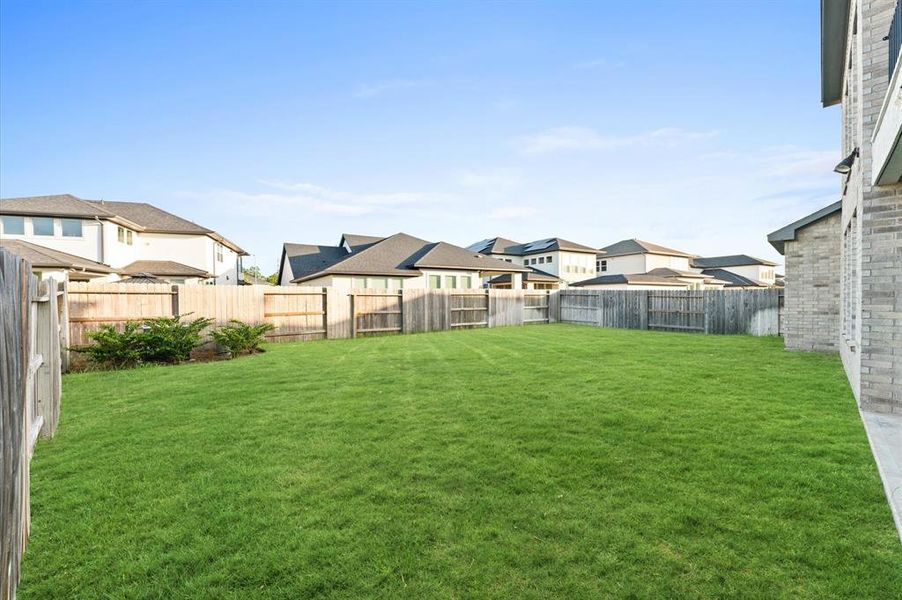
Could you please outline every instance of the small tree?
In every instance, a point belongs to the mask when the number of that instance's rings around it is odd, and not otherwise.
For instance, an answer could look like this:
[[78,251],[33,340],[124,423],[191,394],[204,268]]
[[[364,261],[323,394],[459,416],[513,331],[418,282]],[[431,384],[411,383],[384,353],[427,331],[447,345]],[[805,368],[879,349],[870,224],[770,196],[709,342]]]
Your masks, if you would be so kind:
[[237,320],[231,320],[230,324],[212,332],[211,335],[216,342],[228,349],[233,356],[252,353],[260,351],[260,345],[265,341],[264,334],[274,328],[273,324],[250,325]]

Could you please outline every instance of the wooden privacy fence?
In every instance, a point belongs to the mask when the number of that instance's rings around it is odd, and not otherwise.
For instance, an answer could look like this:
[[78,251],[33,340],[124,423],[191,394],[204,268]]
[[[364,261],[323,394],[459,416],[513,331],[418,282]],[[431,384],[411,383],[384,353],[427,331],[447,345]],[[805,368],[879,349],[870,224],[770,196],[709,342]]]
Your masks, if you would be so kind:
[[65,368],[68,358],[66,337],[68,333],[66,292],[64,285],[51,279],[39,282],[33,274],[29,263],[0,248],[0,599],[14,598],[19,578],[19,568],[30,527],[30,461],[38,436],[51,437],[55,432],[59,418],[61,387],[61,371]]
[[511,290],[464,290],[418,289],[390,290],[297,287],[71,283],[69,287],[70,344],[77,346],[89,343],[86,333],[105,323],[120,325],[127,321],[191,313],[193,317],[209,317],[219,327],[234,319],[253,324],[270,323],[276,328],[266,335],[270,341],[294,341],[436,331],[453,329],[508,326],[561,321],[606,327],[731,334],[774,335],[778,333],[778,305],[777,290],[701,291]]
[[603,327],[693,332],[712,334],[746,334],[759,336],[779,334],[779,289],[747,290],[578,290],[568,289],[559,291],[560,303],[559,321]]

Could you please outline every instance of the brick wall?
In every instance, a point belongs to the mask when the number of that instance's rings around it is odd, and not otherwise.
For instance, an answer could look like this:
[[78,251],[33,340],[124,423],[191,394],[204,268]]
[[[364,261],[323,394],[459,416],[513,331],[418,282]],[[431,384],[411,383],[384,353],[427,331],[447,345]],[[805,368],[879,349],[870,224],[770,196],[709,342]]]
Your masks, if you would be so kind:
[[[843,99],[844,147],[860,147],[860,157],[846,183],[843,197],[842,230],[855,220],[856,237],[853,254],[842,258],[853,262],[854,278],[842,284],[842,300],[852,297],[855,308],[853,335],[843,335],[840,348],[850,381],[863,409],[902,413],[902,185],[871,186],[871,140],[886,93],[888,82],[887,42],[883,39],[889,31],[896,0],[860,0],[852,3],[852,11],[858,15],[858,34],[851,39],[852,71],[847,75],[854,97]],[[846,332],[848,324],[844,322],[840,327]]]
[[786,349],[812,351],[839,351],[839,322],[841,226],[841,215],[837,212],[797,231],[795,240],[784,242],[786,281],[782,322]]

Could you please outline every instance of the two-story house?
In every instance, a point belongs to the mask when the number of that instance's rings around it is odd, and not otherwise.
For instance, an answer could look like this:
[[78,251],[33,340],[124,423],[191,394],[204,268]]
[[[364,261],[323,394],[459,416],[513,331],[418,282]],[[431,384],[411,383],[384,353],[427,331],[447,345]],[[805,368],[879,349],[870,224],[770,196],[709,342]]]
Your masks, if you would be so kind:
[[[821,99],[824,107],[841,105],[841,161],[834,167],[839,179],[839,201],[770,234],[770,242],[787,255],[786,304],[786,325],[793,334],[790,347],[802,349],[838,349],[854,394],[865,414],[876,412],[902,414],[902,140],[902,5],[895,0],[822,0],[821,5]],[[822,337],[832,327],[835,345]],[[889,431],[889,422],[874,430]]]
[[[20,251],[26,246],[35,252],[43,248],[55,252],[59,261],[35,271],[44,274],[66,275],[73,279],[96,279],[108,281],[142,273],[173,283],[195,283],[238,284],[241,268],[241,257],[247,255],[241,248],[216,232],[146,203],[88,200],[66,195],[0,199],[0,243],[15,251],[13,241]],[[81,267],[66,267],[67,259],[58,253],[95,264],[94,271]],[[104,267],[110,270],[99,276]]]
[[277,277],[280,285],[327,286],[344,289],[376,288],[381,289],[442,289],[473,290],[482,288],[482,278],[503,275],[509,276],[518,286],[529,269],[519,265],[489,257],[445,242],[431,242],[402,233],[384,237],[343,234],[337,246],[284,243]]
[[770,287],[775,284],[775,263],[745,255],[734,255],[711,257],[704,257],[637,239],[626,239],[599,249],[596,259],[597,277],[579,282],[575,286],[586,288],[621,289],[670,289],[679,288],[699,290],[709,289]]
[[[468,249],[489,256],[529,268],[529,272],[523,278],[523,287],[529,289],[550,289],[563,287],[595,275],[595,257],[597,250],[591,247],[559,238],[547,238],[522,244],[504,238],[496,237],[471,244]],[[491,278],[486,283],[492,287],[501,288],[510,288],[511,284],[508,277]]]

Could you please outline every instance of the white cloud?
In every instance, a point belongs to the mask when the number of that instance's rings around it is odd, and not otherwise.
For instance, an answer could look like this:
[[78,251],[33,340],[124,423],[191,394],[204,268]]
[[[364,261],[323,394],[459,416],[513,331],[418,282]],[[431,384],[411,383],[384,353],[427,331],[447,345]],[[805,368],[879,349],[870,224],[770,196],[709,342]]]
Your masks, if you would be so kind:
[[374,98],[385,94],[402,90],[422,87],[428,84],[427,82],[420,80],[396,79],[373,83],[364,83],[359,85],[353,94],[355,98],[366,99]]
[[633,135],[606,136],[591,128],[568,126],[547,129],[536,134],[521,136],[514,140],[515,145],[522,154],[535,155],[571,150],[601,150],[632,146],[647,146],[651,145],[667,147],[673,147],[693,141],[708,139],[718,136],[719,132],[715,130],[703,132],[694,132],[672,127],[662,128]]

